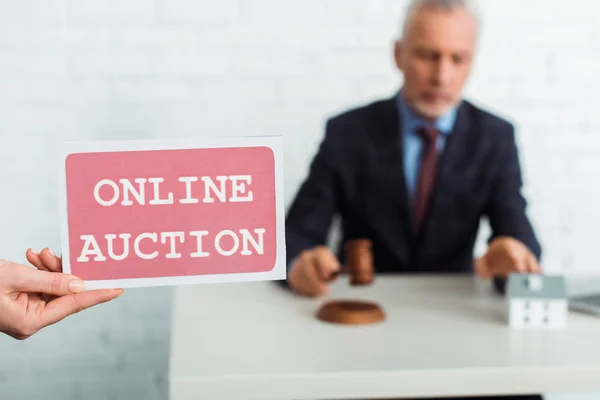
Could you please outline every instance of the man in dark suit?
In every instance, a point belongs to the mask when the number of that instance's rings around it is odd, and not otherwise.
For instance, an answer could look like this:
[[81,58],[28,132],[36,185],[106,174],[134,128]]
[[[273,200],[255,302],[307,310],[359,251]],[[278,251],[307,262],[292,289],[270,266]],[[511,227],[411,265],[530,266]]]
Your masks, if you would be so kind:
[[[402,39],[395,43],[395,62],[404,75],[404,85],[396,96],[350,110],[327,121],[325,136],[286,218],[286,237],[289,273],[288,283],[300,294],[319,295],[326,293],[328,276],[338,271],[344,260],[342,250],[336,257],[325,245],[332,220],[336,214],[341,216],[342,242],[355,238],[372,239],[375,264],[378,273],[405,272],[467,273],[474,270],[481,276],[503,276],[513,271],[538,273],[541,248],[526,213],[526,201],[521,192],[522,178],[513,125],[461,98],[462,89],[470,71],[476,43],[477,19],[465,1],[457,0],[415,0],[408,11]],[[473,251],[481,217],[487,217],[493,232],[487,252],[481,259],[473,261]]]
[[[358,238],[371,239],[376,273],[476,273],[483,277],[502,277],[511,272],[539,272],[540,246],[526,213],[526,201],[521,193],[522,178],[513,124],[462,99],[461,92],[470,72],[476,44],[478,22],[475,14],[466,1],[456,0],[414,0],[407,13],[402,39],[395,43],[395,62],[405,78],[401,90],[393,97],[352,109],[327,120],[325,136],[311,164],[309,172],[290,208],[286,220],[286,241],[288,260],[288,283],[295,292],[309,297],[326,294],[328,280],[344,264],[343,242]],[[478,260],[472,260],[481,217],[488,217],[492,231],[486,254]],[[339,254],[335,255],[325,245],[334,215],[341,216],[342,241]]]

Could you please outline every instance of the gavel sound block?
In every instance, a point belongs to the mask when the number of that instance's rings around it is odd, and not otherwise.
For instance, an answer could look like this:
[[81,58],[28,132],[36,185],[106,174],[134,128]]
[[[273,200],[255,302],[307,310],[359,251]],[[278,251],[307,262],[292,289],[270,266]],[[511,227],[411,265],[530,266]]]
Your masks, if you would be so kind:
[[[353,300],[338,300],[328,302],[321,306],[316,315],[318,319],[328,322],[334,323],[355,325],[370,324],[380,322],[385,319],[385,315],[380,305],[373,302]],[[346,243],[345,247],[346,263],[350,276],[350,284],[354,286],[359,286],[372,284],[374,277],[374,269],[372,251],[372,242],[367,239],[357,239]]]

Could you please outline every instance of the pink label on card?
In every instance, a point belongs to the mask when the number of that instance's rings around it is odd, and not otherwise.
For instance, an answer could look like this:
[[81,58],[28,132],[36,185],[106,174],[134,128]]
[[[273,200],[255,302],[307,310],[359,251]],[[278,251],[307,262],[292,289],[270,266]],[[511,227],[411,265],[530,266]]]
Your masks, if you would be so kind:
[[266,146],[233,147],[157,150],[72,152],[65,159],[66,206],[70,273],[87,280],[101,280],[251,273],[271,271],[276,265],[278,235],[276,197],[275,159],[273,150]]

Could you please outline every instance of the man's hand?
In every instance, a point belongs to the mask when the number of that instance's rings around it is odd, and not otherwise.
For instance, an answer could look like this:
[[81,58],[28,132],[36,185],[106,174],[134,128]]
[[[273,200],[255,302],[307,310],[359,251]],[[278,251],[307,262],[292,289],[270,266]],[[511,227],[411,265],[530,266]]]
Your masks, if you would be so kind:
[[26,339],[40,330],[65,318],[70,315],[101,303],[109,301],[123,294],[123,289],[116,289],[84,291],[83,282],[77,277],[62,273],[62,261],[47,249],[38,254],[28,249],[26,258],[38,269],[4,260],[0,260],[0,331],[20,340]]
[[312,249],[302,252],[291,268],[289,276],[289,282],[292,289],[298,293],[307,296],[321,296],[326,294],[328,290],[328,282],[332,280],[341,269],[340,263],[335,255],[326,246],[319,246]]
[[541,269],[537,259],[533,253],[521,242],[511,237],[498,237],[491,242],[485,255],[475,261],[475,271],[477,275],[485,279],[495,276],[505,277],[514,272],[519,273],[540,273]]

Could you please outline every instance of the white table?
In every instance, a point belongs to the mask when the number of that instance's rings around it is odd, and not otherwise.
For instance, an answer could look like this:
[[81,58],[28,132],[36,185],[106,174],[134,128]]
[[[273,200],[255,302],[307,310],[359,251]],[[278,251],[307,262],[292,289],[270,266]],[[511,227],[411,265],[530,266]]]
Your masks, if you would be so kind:
[[[363,288],[350,287],[345,276],[338,280],[327,297],[319,299],[301,298],[271,282],[216,284],[178,287],[174,302],[170,372],[171,400],[206,399],[353,399],[362,398],[479,395],[559,392],[600,391],[600,318],[570,312],[568,328],[556,331],[518,331],[509,329],[505,322],[503,298],[491,292],[489,284],[467,277],[445,276],[394,276],[378,277],[374,285]],[[319,321],[313,315],[324,301],[338,298],[361,298],[380,302],[388,316],[385,322],[369,326],[342,326]]]

